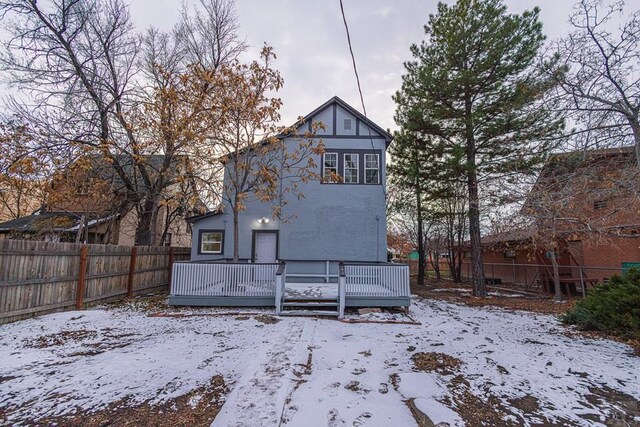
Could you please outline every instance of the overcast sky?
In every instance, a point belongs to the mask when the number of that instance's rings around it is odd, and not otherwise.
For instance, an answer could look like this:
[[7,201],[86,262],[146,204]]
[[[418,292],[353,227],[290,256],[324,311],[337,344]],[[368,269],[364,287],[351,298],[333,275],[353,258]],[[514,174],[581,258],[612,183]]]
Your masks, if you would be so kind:
[[[360,104],[338,0],[236,0],[241,35],[252,48],[245,58],[254,58],[264,41],[273,46],[278,56],[274,66],[283,74],[286,83],[280,95],[284,103],[282,111],[284,125],[292,123],[297,116],[306,114],[336,94],[361,112]],[[409,46],[422,40],[424,35],[423,28],[429,14],[436,11],[437,0],[343,0],[361,81],[366,106],[369,117],[384,128],[396,129],[393,119],[395,106],[390,96],[400,87],[404,61],[410,60]],[[519,13],[536,5],[540,7],[545,34],[551,39],[565,35],[569,29],[568,18],[572,10],[573,0],[507,0],[509,12]],[[140,28],[152,25],[168,30],[177,21],[178,0],[132,0],[131,5],[132,16]],[[632,1],[640,6],[640,0]]]
[[[274,65],[283,75],[286,84],[280,94],[284,104],[282,111],[283,124],[292,124],[299,115],[305,115],[336,94],[357,109],[362,110],[359,99],[338,0],[236,0],[237,13],[240,25],[240,34],[251,47],[243,59],[255,59],[264,42],[274,47],[278,58]],[[419,43],[424,37],[423,27],[429,14],[436,11],[437,0],[343,0],[369,117],[384,128],[396,129],[393,117],[395,106],[390,96],[400,87],[404,61],[411,59],[409,47],[412,43]],[[518,13],[536,6],[540,8],[544,31],[549,40],[564,36],[570,29],[568,19],[574,4],[574,0],[506,0],[509,12]],[[129,0],[133,19],[140,32],[151,25],[164,30],[170,30],[177,21],[180,0]],[[628,10],[640,9],[640,0],[627,0]],[[0,93],[4,92],[0,84]],[[191,3],[197,0],[186,0]]]

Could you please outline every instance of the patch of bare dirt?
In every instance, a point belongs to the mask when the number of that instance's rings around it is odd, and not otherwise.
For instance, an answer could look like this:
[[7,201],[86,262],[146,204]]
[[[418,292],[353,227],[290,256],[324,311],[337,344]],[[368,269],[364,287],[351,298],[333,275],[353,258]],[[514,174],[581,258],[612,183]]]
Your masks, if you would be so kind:
[[[49,426],[54,425],[70,427],[190,427],[209,426],[217,415],[222,405],[222,398],[228,391],[223,379],[220,375],[211,379],[210,383],[195,389],[186,394],[159,404],[151,404],[147,402],[140,404],[131,403],[131,399],[126,398],[114,403],[103,409],[93,412],[80,412],[72,416],[62,416],[48,417],[36,420],[19,420],[21,425],[32,427]],[[6,408],[0,408],[0,425],[7,425],[9,412]]]
[[551,296],[543,295],[514,297],[500,296],[476,297],[472,295],[472,289],[468,284],[462,283],[453,283],[448,281],[429,278],[424,286],[419,286],[413,280],[411,284],[411,292],[426,299],[439,300],[463,304],[476,307],[491,306],[512,310],[526,311],[545,314],[552,314],[559,315],[572,308],[576,300],[568,300],[563,303],[554,302]]
[[280,321],[279,319],[273,316],[261,314],[255,316],[254,319],[259,322],[266,324],[274,324]]
[[70,341],[79,342],[88,339],[95,339],[97,336],[97,332],[92,330],[72,330],[68,331],[63,331],[56,334],[44,335],[26,342],[26,347],[35,348],[45,348],[63,345]]
[[105,304],[109,307],[129,309],[153,313],[158,312],[165,312],[171,310],[173,307],[168,306],[168,294],[165,292],[136,296],[130,299],[123,299]]
[[596,407],[609,404],[613,408],[610,415],[605,421],[605,425],[618,426],[633,426],[634,420],[640,416],[640,401],[631,396],[606,386],[598,387],[593,386],[589,388],[590,394],[585,396],[585,400]]
[[415,369],[427,372],[436,372],[440,374],[447,375],[452,374],[459,369],[463,362],[456,358],[443,353],[432,352],[426,353],[420,352],[414,354],[411,358],[414,363]]

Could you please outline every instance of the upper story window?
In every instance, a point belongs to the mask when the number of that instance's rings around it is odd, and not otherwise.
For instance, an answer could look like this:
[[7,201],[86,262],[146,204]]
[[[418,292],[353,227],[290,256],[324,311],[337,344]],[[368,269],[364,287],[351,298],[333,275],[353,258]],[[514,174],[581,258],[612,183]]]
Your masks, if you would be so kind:
[[380,180],[379,163],[379,158],[378,154],[365,154],[364,161],[365,159],[365,184],[379,184]]
[[352,120],[349,118],[345,118],[344,121],[344,130],[351,130],[352,128]]
[[204,230],[200,232],[200,253],[205,254],[222,254],[223,250],[223,245],[224,231],[218,230]]
[[345,183],[358,183],[359,168],[358,167],[358,154],[344,154],[344,175],[343,173]]
[[599,210],[606,209],[607,207],[607,201],[605,200],[596,200],[598,201],[594,201],[593,206],[594,210]]
[[[338,175],[338,153],[324,153],[324,157],[323,161],[324,165],[323,173],[323,177],[328,179],[332,177],[332,175]],[[330,180],[326,182],[331,182]]]

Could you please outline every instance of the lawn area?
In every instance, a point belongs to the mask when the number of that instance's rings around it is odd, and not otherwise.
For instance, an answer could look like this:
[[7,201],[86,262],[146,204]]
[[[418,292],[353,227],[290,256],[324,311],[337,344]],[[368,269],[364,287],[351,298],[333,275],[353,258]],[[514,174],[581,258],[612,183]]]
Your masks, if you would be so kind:
[[[275,318],[270,311],[234,312],[219,309],[177,310],[165,306],[162,296],[84,311],[59,313],[0,326],[0,425],[161,426],[257,426],[261,425],[322,426],[415,426],[425,413],[432,421],[460,425],[610,425],[616,420],[640,423],[640,360],[626,344],[572,334],[551,315],[491,307],[476,307],[439,300],[415,298],[410,315],[421,324],[381,323],[346,323],[331,319],[303,318]],[[403,314],[373,314],[360,316],[353,314],[351,320],[407,321]]]

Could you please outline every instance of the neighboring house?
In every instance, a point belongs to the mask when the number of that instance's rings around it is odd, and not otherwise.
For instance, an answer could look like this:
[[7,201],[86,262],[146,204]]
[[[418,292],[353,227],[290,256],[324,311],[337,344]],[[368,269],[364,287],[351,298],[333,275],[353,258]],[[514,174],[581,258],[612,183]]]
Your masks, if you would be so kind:
[[[53,179],[48,203],[30,215],[0,223],[0,238],[31,239],[54,241],[76,241],[80,232],[79,240],[89,243],[112,244],[134,246],[137,221],[137,214],[131,203],[127,201],[124,189],[124,185],[109,165],[96,156],[83,159],[83,166],[71,165],[66,172]],[[204,210],[204,205],[196,198],[190,209],[172,207],[168,204],[162,204],[158,209],[156,229],[157,235],[156,240],[160,245],[185,247],[191,245],[191,228],[184,218]],[[181,197],[186,193],[195,194],[195,184],[183,184],[194,187],[187,191],[177,186],[166,190],[162,198]],[[135,168],[126,162],[124,156],[121,163],[136,185],[142,185],[135,175]],[[164,156],[146,156],[145,161],[151,164],[163,162]],[[176,166],[173,170],[176,174],[180,174],[180,167]]]
[[[572,287],[585,281],[589,284],[604,281],[613,274],[635,264],[640,266],[640,201],[638,197],[639,171],[633,147],[593,150],[553,155],[543,168],[522,209],[522,214],[531,218],[532,227],[482,237],[484,262],[491,265],[485,267],[485,275],[507,281],[532,284],[536,281],[546,287],[552,281],[550,252],[546,242],[553,239],[560,268],[561,281]],[[538,270],[534,268],[514,268],[507,264],[527,264],[545,266]]]
[[[51,211],[41,208],[30,215],[0,223],[0,240],[7,238],[14,239],[40,240],[58,242],[74,242],[79,228],[81,215],[69,212]],[[87,243],[105,243],[111,231],[110,226],[117,218],[112,217],[100,218],[96,217],[87,217]]]
[[[282,222],[274,219],[271,202],[247,201],[239,216],[238,242],[240,263],[232,263],[234,246],[233,211],[228,203],[224,203],[219,210],[188,219],[193,227],[193,243],[190,263],[175,263],[170,299],[173,305],[275,306],[277,314],[295,314],[342,315],[345,307],[394,306],[409,307],[409,270],[407,265],[387,263],[386,206],[386,170],[385,153],[393,137],[336,96],[304,117],[298,133],[313,129],[313,123],[322,122],[325,128],[317,132],[317,137],[324,145],[324,154],[313,154],[318,179],[300,184],[304,198],[291,197],[282,207],[281,216],[290,219]],[[280,136],[286,148],[294,149],[300,141],[290,136]],[[225,184],[229,178],[230,165],[225,170]],[[337,175],[341,178],[336,181],[326,179]]]

